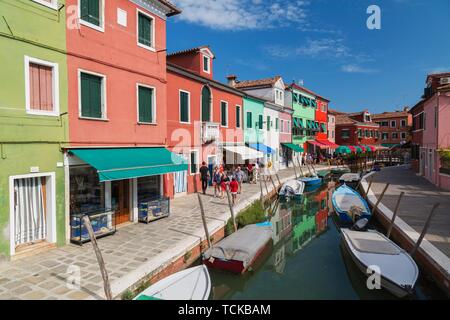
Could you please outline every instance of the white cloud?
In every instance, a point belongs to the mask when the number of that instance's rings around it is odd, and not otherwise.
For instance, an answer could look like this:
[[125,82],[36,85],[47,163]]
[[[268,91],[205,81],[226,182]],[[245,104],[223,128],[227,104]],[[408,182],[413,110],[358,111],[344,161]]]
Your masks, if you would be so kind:
[[184,12],[177,17],[181,20],[220,30],[266,29],[281,26],[286,26],[294,24],[299,25],[305,24],[306,16],[306,8],[309,4],[309,1],[302,1],[300,0],[287,2],[282,0],[273,0],[275,1],[262,0],[174,0],[174,3],[181,8]]
[[341,67],[341,71],[345,72],[346,73],[352,73],[367,74],[371,74],[376,73],[379,71],[375,69],[365,68],[355,64],[349,64]]

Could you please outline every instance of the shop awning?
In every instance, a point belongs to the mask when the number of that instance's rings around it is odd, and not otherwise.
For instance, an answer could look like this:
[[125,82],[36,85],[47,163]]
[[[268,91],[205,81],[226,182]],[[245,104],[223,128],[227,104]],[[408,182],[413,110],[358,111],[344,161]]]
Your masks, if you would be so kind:
[[262,158],[265,157],[263,153],[254,149],[244,146],[224,146],[224,149],[228,151],[236,154],[239,155],[240,159],[244,161],[241,162],[245,162],[245,160],[256,159]]
[[381,146],[388,148],[392,148],[400,146],[400,144],[384,143],[382,143]]
[[341,154],[350,154],[352,152],[350,148],[347,146],[340,146],[336,149],[336,153]]
[[254,144],[249,144],[250,147],[259,151],[263,152],[265,154],[274,154],[274,150],[268,146],[265,145],[261,143],[256,143]]
[[312,145],[316,146],[322,149],[326,149],[327,147],[327,146],[315,140],[309,140],[306,142]]
[[319,140],[320,143],[325,145],[329,148],[331,149],[335,149],[339,147],[340,146],[328,140]]
[[100,182],[137,178],[141,177],[152,176],[181,171],[188,170],[188,166],[186,160],[179,156],[162,147],[156,147],[154,148],[123,148],[71,149],[70,153],[76,156],[96,169],[99,176]]
[[292,149],[293,151],[301,153],[304,152],[304,149],[298,145],[290,143],[282,143],[282,145],[286,146],[288,148]]

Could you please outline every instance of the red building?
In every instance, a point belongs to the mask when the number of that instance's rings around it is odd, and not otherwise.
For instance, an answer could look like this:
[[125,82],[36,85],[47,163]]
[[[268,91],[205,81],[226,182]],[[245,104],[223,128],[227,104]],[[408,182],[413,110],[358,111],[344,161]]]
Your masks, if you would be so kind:
[[328,111],[336,116],[336,142],[338,145],[351,146],[374,146],[374,148],[379,148],[381,141],[380,143],[379,125],[373,121],[370,113],[366,110],[355,113],[344,113],[332,110]]
[[172,182],[171,195],[183,194],[193,192],[195,179],[199,189],[199,167],[204,160],[211,169],[217,164],[233,163],[234,150],[245,149],[243,133],[243,93],[232,87],[217,81],[213,80],[213,63],[215,56],[207,46],[202,46],[168,55],[168,97],[167,132],[167,145],[170,150],[183,156],[189,163],[188,171],[176,173],[170,178]]
[[382,146],[388,147],[390,148],[397,145],[402,145],[408,143],[411,139],[410,133],[412,125],[412,116],[407,106],[402,111],[386,112],[379,114],[372,115],[372,120],[380,125],[380,132],[381,142]]
[[164,196],[164,177],[178,170],[185,170],[186,164],[173,162],[177,160],[166,148],[167,119],[166,26],[167,17],[179,14],[180,10],[165,0],[136,1],[118,0],[114,1],[98,0],[66,0],[67,10],[77,9],[68,15],[67,48],[69,103],[69,131],[70,147],[67,151],[66,163],[67,181],[70,181],[70,208],[71,220],[76,220],[79,215],[93,213],[102,219],[101,229],[110,230],[115,223],[136,222],[142,204],[146,204],[149,198]]
[[317,107],[315,113],[315,121],[319,123],[319,127],[323,128],[326,130],[321,130],[316,133],[316,140],[321,141],[327,141],[328,139],[327,129],[328,125],[328,107],[329,101],[325,99],[318,96],[317,97],[316,101],[317,103]]
[[424,173],[424,156],[420,149],[423,144],[423,134],[425,126],[424,104],[424,100],[420,100],[410,111],[412,118],[411,143],[411,166],[413,170],[421,175],[425,174]]

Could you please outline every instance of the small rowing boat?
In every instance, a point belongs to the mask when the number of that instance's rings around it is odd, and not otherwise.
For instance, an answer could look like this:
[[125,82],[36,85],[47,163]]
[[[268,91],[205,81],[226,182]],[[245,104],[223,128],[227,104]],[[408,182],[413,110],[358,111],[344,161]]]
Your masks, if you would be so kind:
[[211,282],[209,273],[207,267],[204,265],[186,269],[171,275],[157,282],[149,287],[137,296],[134,300],[208,300],[210,295],[211,287]]
[[344,184],[335,191],[332,196],[332,202],[334,210],[338,215],[342,223],[353,223],[362,218],[366,218],[370,220],[372,214],[370,209],[366,201],[360,196],[358,192]]
[[304,177],[299,179],[299,181],[305,182],[304,183],[306,187],[317,186],[322,184],[322,178],[321,178],[317,176],[312,176],[314,177]]
[[301,181],[297,180],[290,180],[286,182],[285,182],[278,193],[279,197],[286,198],[293,198],[291,197],[299,198],[302,196],[305,188],[305,183]]
[[374,230],[363,231],[355,231],[348,229],[341,229],[343,242],[344,246],[359,269],[367,276],[372,276],[374,272],[378,273],[381,277],[380,281],[381,286],[396,296],[402,298],[412,293],[418,278],[419,272],[417,265],[410,255],[392,241],[380,233]]
[[350,173],[351,171],[351,169],[347,167],[339,167],[337,168],[333,168],[331,171],[332,174],[336,175],[340,175],[346,173]]
[[339,181],[342,183],[356,183],[360,181],[361,179],[361,178],[360,174],[354,173],[346,173],[341,176],[340,175]]

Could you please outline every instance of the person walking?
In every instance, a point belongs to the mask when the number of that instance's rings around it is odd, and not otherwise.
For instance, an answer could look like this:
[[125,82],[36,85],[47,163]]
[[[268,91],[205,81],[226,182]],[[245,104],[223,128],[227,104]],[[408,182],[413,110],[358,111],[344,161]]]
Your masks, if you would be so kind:
[[238,184],[239,188],[238,193],[241,194],[242,190],[242,184],[244,177],[244,172],[242,171],[240,166],[238,166],[235,171],[234,173],[234,177]]
[[226,173],[222,173],[221,178],[221,194],[220,198],[224,199],[223,198],[225,197],[224,194],[227,190],[228,186],[230,182],[230,180]]
[[247,166],[248,176],[248,182],[249,184],[253,183],[253,165],[249,162]]
[[215,198],[220,195],[221,185],[221,174],[218,166],[216,166],[213,174],[213,178],[214,194],[214,198]]
[[210,174],[208,166],[206,166],[206,162],[204,161],[203,160],[202,165],[199,171],[200,171],[200,175],[202,187],[202,190],[203,194],[206,194],[207,186],[208,188],[208,183],[210,178]]
[[257,184],[257,180],[259,175],[259,171],[260,169],[258,161],[253,165],[252,173],[253,179],[254,184]]
[[237,197],[238,191],[240,187],[238,181],[237,182],[236,178],[233,178],[230,184],[230,190],[232,197],[232,204],[234,207]]

